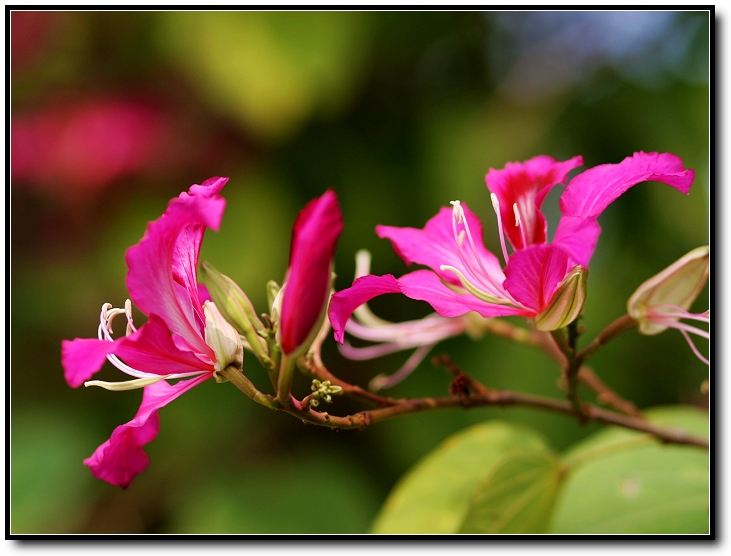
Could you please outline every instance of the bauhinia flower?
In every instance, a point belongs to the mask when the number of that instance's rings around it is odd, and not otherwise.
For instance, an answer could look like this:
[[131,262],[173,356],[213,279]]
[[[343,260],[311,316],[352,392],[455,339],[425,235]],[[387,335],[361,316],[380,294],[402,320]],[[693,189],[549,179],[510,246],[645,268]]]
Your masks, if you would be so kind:
[[[213,377],[222,380],[217,374],[230,365],[241,370],[243,363],[243,347],[238,333],[225,320],[197,280],[198,256],[205,229],[218,230],[226,202],[218,195],[228,178],[212,178],[173,199],[160,219],[150,223],[142,240],[127,251],[126,258],[129,269],[126,283],[132,299],[149,320],[138,328],[134,325],[129,299],[123,309],[113,309],[110,303],[102,306],[97,339],[76,339],[62,343],[62,362],[67,382],[75,388],[83,384],[117,391],[144,387],[142,404],[133,420],[116,428],[109,439],[84,461],[96,477],[123,488],[128,487],[135,476],[147,468],[149,460],[142,447],[156,437],[159,429],[158,410],[190,389]],[[133,379],[114,383],[88,380],[108,361]],[[115,339],[111,328],[115,316],[126,315],[126,335]],[[172,384],[166,381],[184,378]]]
[[[676,155],[639,152],[619,163],[597,166],[576,176],[566,188],[561,198],[562,217],[552,243],[547,243],[546,221],[540,210],[541,204],[552,187],[565,181],[569,172],[583,162],[580,156],[561,163],[547,156],[536,157],[524,163],[510,163],[502,170],[491,169],[486,178],[497,220],[504,265],[482,244],[482,226],[478,218],[462,203],[454,200],[451,210],[445,207],[421,229],[377,225],[376,234],[390,240],[395,250],[407,264],[417,263],[427,266],[431,270],[416,270],[397,279],[392,275],[359,277],[350,288],[333,295],[329,314],[336,340],[342,343],[349,319],[357,308],[376,296],[388,293],[401,293],[413,299],[427,301],[441,317],[457,317],[473,311],[485,318],[516,315],[532,318],[540,330],[553,330],[565,326],[577,317],[585,298],[587,268],[601,230],[596,220],[607,206],[633,185],[648,180],[663,182],[685,193],[691,188],[694,171],[684,169],[681,161]],[[505,236],[513,249],[512,255],[508,253]]]
[[690,313],[688,310],[704,287],[709,275],[709,247],[705,246],[694,249],[656,275],[644,282],[629,299],[627,305],[628,314],[638,322],[638,329],[642,334],[649,335],[657,334],[669,328],[674,328],[680,331],[697,357],[705,363],[710,363],[700,353],[692,341],[689,334],[694,334],[709,339],[709,333],[697,327],[681,322],[681,319],[698,321],[708,324],[710,320],[710,314],[708,310],[701,313]]

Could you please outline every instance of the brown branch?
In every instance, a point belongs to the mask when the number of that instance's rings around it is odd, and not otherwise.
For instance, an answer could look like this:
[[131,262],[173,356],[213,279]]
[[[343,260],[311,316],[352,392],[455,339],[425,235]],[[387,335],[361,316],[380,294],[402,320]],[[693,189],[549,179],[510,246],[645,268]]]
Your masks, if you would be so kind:
[[581,361],[585,361],[599,349],[605,345],[610,341],[622,333],[632,328],[637,325],[637,321],[626,314],[614,321],[599,333],[597,337],[576,355]]
[[[575,416],[575,411],[571,402],[505,390],[491,390],[483,394],[475,394],[459,397],[454,396],[430,398],[403,399],[396,405],[361,412],[345,417],[339,417],[311,410],[299,414],[291,411],[289,412],[306,422],[338,429],[362,429],[372,424],[398,416],[433,410],[460,407],[498,406],[502,407],[515,406],[525,406]],[[587,421],[619,426],[649,434],[662,442],[685,445],[691,445],[707,449],[709,445],[708,440],[691,434],[681,429],[658,426],[647,421],[605,410],[585,402],[582,406],[582,412]]]

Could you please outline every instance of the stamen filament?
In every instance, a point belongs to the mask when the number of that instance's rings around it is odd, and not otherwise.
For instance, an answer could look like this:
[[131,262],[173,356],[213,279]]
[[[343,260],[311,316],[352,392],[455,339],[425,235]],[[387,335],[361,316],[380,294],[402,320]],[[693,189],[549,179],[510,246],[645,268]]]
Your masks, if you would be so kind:
[[141,378],[127,381],[115,382],[97,381],[99,380],[88,381],[84,383],[84,387],[97,386],[112,391],[124,391],[142,388],[157,383],[174,375],[157,375],[153,377]]
[[702,355],[692,341],[688,333],[684,329],[680,329],[681,334],[682,334],[691,348],[694,354],[703,362],[707,365],[709,365],[709,360],[702,356]]
[[[460,201],[451,201],[454,208],[452,222],[453,232],[459,255],[462,262],[465,268],[480,285],[492,293],[498,296],[502,294],[501,288],[486,271],[475,248],[474,242],[472,239]],[[466,234],[471,244],[473,257],[477,262],[481,269],[476,268],[473,262],[469,261],[462,248],[463,239]],[[462,223],[465,229],[459,233],[457,231],[457,223]]]
[[509,260],[506,243],[505,241],[501,215],[500,211],[499,200],[495,193],[490,193],[493,208],[496,214],[498,227],[499,236],[502,252],[506,266]]
[[479,289],[469,282],[462,272],[450,265],[441,265],[439,270],[446,271],[450,271],[456,275],[465,289],[474,296],[481,300],[489,303],[510,306],[521,309],[525,309],[525,307],[510,300],[495,297]]
[[401,382],[410,375],[417,366],[422,362],[429,352],[434,346],[434,344],[420,346],[396,372],[389,376],[383,375],[378,375],[371,380],[368,387],[372,391],[377,391],[384,388],[389,388]]

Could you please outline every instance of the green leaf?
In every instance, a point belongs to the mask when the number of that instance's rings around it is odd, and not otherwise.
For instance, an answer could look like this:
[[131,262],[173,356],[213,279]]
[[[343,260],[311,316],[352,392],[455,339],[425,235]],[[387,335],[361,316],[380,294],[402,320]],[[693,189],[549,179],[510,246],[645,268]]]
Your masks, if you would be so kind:
[[449,534],[458,532],[469,510],[471,497],[477,486],[513,453],[546,455],[550,454],[543,439],[536,433],[522,426],[496,421],[476,425],[448,438],[409,472],[392,491],[376,519],[371,532],[381,534]]
[[560,462],[556,457],[548,453],[532,452],[515,452],[506,456],[482,482],[476,490],[466,517],[459,532],[477,534],[494,534],[498,533],[527,534],[545,533],[547,528],[560,486],[562,475]]
[[[664,445],[645,434],[612,428],[598,433],[568,452],[563,459],[568,471],[549,531],[553,533],[616,534],[700,534],[708,532],[709,520],[708,512],[709,504],[708,452],[693,446]],[[703,436],[707,436],[708,414],[698,409],[686,407],[654,409],[645,413],[651,421],[668,426],[675,426]]]

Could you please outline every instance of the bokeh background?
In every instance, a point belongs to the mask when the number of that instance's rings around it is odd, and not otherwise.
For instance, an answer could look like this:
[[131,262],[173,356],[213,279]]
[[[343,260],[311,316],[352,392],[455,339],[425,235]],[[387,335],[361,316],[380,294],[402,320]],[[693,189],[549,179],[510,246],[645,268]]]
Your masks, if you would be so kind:
[[[265,311],[265,282],[285,275],[292,222],[301,206],[330,187],[338,193],[346,224],[336,256],[338,290],[351,285],[357,248],[372,251],[374,273],[402,274],[408,269],[374,230],[376,224],[420,227],[448,201],[461,198],[484,220],[486,246],[499,253],[495,223],[483,177],[489,168],[544,153],[562,160],[581,153],[587,166],[618,161],[638,150],[674,152],[696,171],[696,182],[688,198],[661,184],[644,184],[629,191],[601,216],[603,234],[592,262],[585,313],[586,341],[624,311],[626,300],[640,283],[709,238],[709,12],[570,12],[293,12],[13,11],[11,21],[11,533],[364,533],[398,477],[445,438],[471,423],[500,418],[535,426],[560,450],[596,429],[561,416],[524,409],[456,410],[402,417],[358,433],[321,430],[254,404],[229,384],[205,383],[161,411],[161,434],[147,448],[152,464],[125,492],[93,478],[81,461],[136,411],[142,393],[68,388],[60,364],[61,340],[95,336],[100,306],[106,301],[120,307],[126,298],[124,253],[179,192],[216,174],[232,178],[224,190],[228,203],[221,232],[207,234],[201,256],[240,283],[260,311]],[[707,405],[699,386],[709,373],[674,330],[649,338],[630,330],[595,356],[591,364],[606,382],[642,407],[680,403]],[[487,336],[478,342],[463,337],[441,343],[432,353],[449,353],[456,363],[488,385],[560,397],[558,369],[542,353]],[[344,360],[330,339],[322,356],[335,373],[362,386],[380,372],[395,372],[409,353],[360,362]],[[392,396],[446,395],[450,377],[427,358]],[[429,313],[427,304],[387,295],[371,304],[376,314],[393,319],[415,318]],[[544,205],[551,232],[559,217],[556,190]],[[245,372],[264,389],[265,372],[248,356]],[[357,411],[364,406],[339,399],[330,412]],[[110,365],[99,378],[119,380]],[[705,292],[695,309],[709,307]]]

